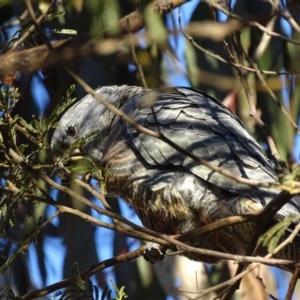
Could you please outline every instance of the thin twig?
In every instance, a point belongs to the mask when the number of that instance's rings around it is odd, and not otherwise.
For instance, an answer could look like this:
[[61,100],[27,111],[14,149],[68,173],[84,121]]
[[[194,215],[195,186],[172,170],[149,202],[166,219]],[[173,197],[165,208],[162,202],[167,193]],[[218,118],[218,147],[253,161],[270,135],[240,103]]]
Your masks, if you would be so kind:
[[[31,25],[29,29],[17,40],[9,50],[8,52],[12,52],[17,49],[17,47],[27,39],[32,33],[36,25],[36,24],[40,24],[45,18],[50,11],[52,9],[56,2],[55,0],[52,0],[48,7],[48,9],[37,19],[36,20],[35,24]],[[46,42],[47,44],[48,46],[48,42]],[[27,1],[29,0],[25,0]],[[30,14],[30,11],[29,12]]]
[[[265,52],[271,40],[271,36],[265,32],[263,32],[261,39],[252,57],[253,60],[255,61],[259,59]],[[268,23],[266,28],[271,31],[273,31],[274,28],[277,21],[278,21],[278,17],[277,16],[273,16]]]
[[[100,271],[112,266],[132,260],[142,255],[144,250],[144,246],[142,246],[137,249],[128,253],[119,255],[109,259],[103,261],[93,266],[89,269],[80,275],[81,279],[84,281],[93,275]],[[65,288],[74,284],[74,280],[72,278],[68,278],[48,286],[41,289],[37,289],[26,294],[20,297],[25,300],[33,299],[43,297],[47,295],[56,291],[57,290]]]
[[[53,50],[53,48],[50,42],[48,37],[45,34],[44,30],[41,28],[40,23],[40,22],[43,18],[39,21],[36,19],[32,5],[30,0],[25,0],[25,3],[30,16],[34,26],[47,46],[49,50]],[[45,17],[49,10],[55,2],[56,1],[52,1],[47,10],[45,16],[43,13],[42,16]]]
[[[65,67],[66,71],[82,86],[87,93],[91,95],[103,105],[133,127],[139,132],[143,133],[158,139],[162,140],[181,153],[191,158],[199,164],[207,167],[213,171],[217,172],[227,177],[232,179],[237,182],[252,186],[268,188],[276,187],[281,188],[286,188],[288,187],[281,186],[277,183],[271,183],[252,180],[238,176],[220,167],[218,167],[207,161],[182,148],[162,134],[160,134],[140,125],[119,109],[105,100],[97,93],[83,80],[75,73],[70,69]],[[294,182],[294,187],[295,189],[300,187],[300,183]]]
[[260,277],[260,273],[261,265],[257,268],[257,273],[256,278],[259,282],[261,286],[265,292],[269,297],[270,299],[275,300],[279,300],[279,299],[272,295],[268,290],[261,276]]
[[[238,72],[240,76],[241,83],[243,86],[246,94],[250,109],[250,116],[252,116],[255,121],[256,124],[260,127],[264,134],[267,140],[272,155],[282,168],[285,174],[288,174],[289,172],[285,162],[282,160],[277,150],[276,146],[272,137],[267,127],[263,122],[259,116],[256,110],[254,98],[248,83],[247,74],[244,72],[240,72],[238,69]],[[238,32],[236,35],[235,33],[236,41],[236,46],[237,56],[241,65],[244,65],[244,57],[243,59],[244,52],[240,39],[240,35]]]
[[277,14],[286,20],[293,28],[293,29],[299,33],[300,33],[300,28],[296,21],[295,20],[289,12],[284,8],[286,10],[282,11],[281,12],[280,7],[279,2],[281,1],[276,1],[276,3],[271,0],[267,1],[272,5],[273,9],[275,10]]
[[[299,265],[293,261],[282,259],[270,259],[258,257],[249,257],[241,255],[235,255],[211,250],[192,247],[165,235],[137,225],[117,214],[101,209],[83,197],[64,186],[58,184],[44,174],[41,174],[34,170],[15,152],[11,149],[9,149],[9,154],[26,170],[32,173],[32,175],[36,176],[42,179],[52,187],[57,189],[80,201],[93,208],[100,213],[119,220],[131,227],[126,227],[126,232],[120,227],[120,233],[125,233],[130,236],[147,241],[155,242],[161,245],[166,246],[174,245],[187,252],[195,253],[207,256],[217,257],[217,258],[233,260],[237,262],[258,262],[278,266],[295,267]],[[56,202],[44,191],[45,196],[47,196],[47,203],[60,208]]]
[[[200,297],[193,298],[192,300],[196,300],[209,293],[214,292],[220,289],[225,287],[230,286],[236,282],[236,281],[241,279],[247,274],[251,272],[261,265],[259,264],[250,267],[236,276],[224,282],[207,289],[203,290],[199,292]],[[276,253],[283,249],[287,244],[291,243],[300,230],[300,224],[298,224],[294,230],[286,240],[284,241],[279,245],[270,253],[263,258],[269,258],[271,257]],[[300,267],[300,266],[296,267],[296,268]]]
[[291,300],[295,289],[296,284],[299,278],[300,272],[300,266],[294,270],[291,280],[290,278],[290,280],[288,290],[285,297],[285,300]]
[[239,16],[230,12],[223,7],[215,1],[207,0],[205,2],[214,7],[225,14],[228,18],[237,20],[243,23],[259,29],[263,32],[273,37],[282,39],[283,40],[296,45],[300,45],[300,42],[297,40],[289,38],[278,33],[270,30],[261,24],[259,22],[246,20]]
[[130,39],[132,55],[136,65],[139,71],[140,77],[141,75],[142,84],[146,92],[146,98],[151,109],[155,122],[158,133],[161,134],[160,126],[159,125],[156,114],[153,108],[153,106],[151,102],[152,99],[152,101],[154,100],[149,97],[148,87],[143,70],[142,66],[139,62],[137,57],[134,45],[133,37],[131,32],[130,29],[130,21],[128,18],[128,28]]
[[287,119],[288,121],[296,131],[298,133],[300,133],[300,129],[298,126],[287,111],[277,98],[273,91],[271,89],[268,85],[266,81],[259,70],[257,64],[253,62],[251,58],[247,57],[248,62],[250,63],[255,70],[257,76],[262,83],[262,85],[266,88],[272,99],[280,109]]

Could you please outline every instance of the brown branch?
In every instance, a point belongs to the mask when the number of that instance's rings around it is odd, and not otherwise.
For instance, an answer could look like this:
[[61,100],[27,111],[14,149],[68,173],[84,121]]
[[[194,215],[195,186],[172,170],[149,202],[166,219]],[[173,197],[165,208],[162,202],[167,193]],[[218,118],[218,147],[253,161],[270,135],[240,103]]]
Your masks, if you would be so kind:
[[280,300],[274,296],[269,292],[267,287],[264,282],[262,277],[260,275],[261,266],[260,266],[256,269],[258,269],[257,272],[256,278],[260,284],[262,288],[269,297],[272,300]]
[[[34,12],[32,5],[30,0],[25,0],[25,3],[30,16],[34,26],[36,30],[44,41],[46,45],[49,50],[53,50],[53,48],[49,40],[45,34],[39,23],[36,18]],[[51,5],[48,8],[48,9],[47,13],[49,10],[55,2],[56,1],[52,1]],[[41,15],[44,16],[44,15],[45,14]]]
[[[225,287],[234,285],[237,281],[242,279],[245,275],[251,272],[261,265],[259,264],[250,267],[232,278],[213,287],[204,290],[199,292],[200,296],[200,297],[193,298],[193,300],[199,299],[203,296],[207,294],[215,291]],[[292,242],[295,237],[298,233],[300,229],[300,224],[299,224],[285,241],[284,241],[279,245],[270,253],[263,258],[269,258],[282,249],[288,244]],[[295,268],[298,268],[300,266],[295,265]],[[222,294],[218,296],[220,296],[224,293],[220,293]],[[227,290],[225,290],[226,294]],[[289,271],[291,271],[290,268]]]
[[[109,38],[108,34],[109,30],[104,30],[103,34],[104,40],[93,39],[88,35],[79,35],[72,38],[59,41],[51,44],[54,50],[50,51],[48,46],[44,45],[22,51],[4,54],[0,56],[0,79],[2,80],[8,76],[14,76],[16,72],[34,72],[46,66],[65,62],[72,59],[93,53],[102,55],[114,53],[119,50],[118,45],[121,36],[128,33],[128,27],[127,20],[130,20],[130,32],[135,33],[144,27],[144,20],[140,12],[136,11],[122,18],[119,22],[119,29],[118,38]],[[218,55],[213,54],[196,44],[191,37],[186,37],[200,50],[224,63],[239,67],[255,73],[255,69],[248,67],[235,64],[226,60]],[[261,73],[274,75],[285,74],[298,74],[300,71],[286,72],[280,72],[264,70],[259,70]],[[189,0],[172,0],[171,3],[173,8],[177,7],[187,2]],[[266,33],[270,35],[268,30],[257,22],[249,22],[249,25],[258,27]],[[215,7],[234,18],[238,18],[245,22],[242,18],[229,13],[220,6],[215,3]],[[300,42],[285,38],[290,42],[294,42],[300,45]],[[44,15],[37,19],[37,23],[40,23],[44,16]],[[22,37],[15,45],[21,43]],[[162,14],[166,11],[160,11]]]
[[246,20],[239,16],[230,12],[215,1],[209,0],[205,0],[206,4],[207,3],[218,10],[224,13],[228,18],[237,20],[242,22],[253,27],[257,28],[268,35],[273,36],[271,37],[279,38],[283,40],[296,45],[300,45],[300,41],[298,40],[289,38],[271,30],[270,30],[258,22],[249,20]]
[[291,300],[295,289],[296,284],[299,278],[300,272],[300,267],[297,267],[294,272],[292,278],[290,279],[289,286],[287,293],[285,297],[285,300]]
[[223,218],[214,222],[201,227],[190,230],[181,234],[179,234],[172,236],[174,239],[182,241],[188,241],[198,237],[221,229],[225,227],[232,226],[248,222],[253,222],[259,218],[260,218],[260,214],[259,213],[257,214],[247,214]]
[[[271,253],[264,258],[258,257],[248,257],[223,253],[218,252],[204,249],[199,249],[186,245],[167,236],[161,235],[161,238],[167,242],[167,244],[170,243],[177,246],[181,249],[186,252],[193,252],[198,253],[204,255],[213,256],[225,259],[235,260],[237,262],[257,262],[282,267],[293,268],[298,267],[298,264],[292,261],[276,259],[269,259],[272,255]],[[48,287],[37,291],[42,292],[50,292],[54,290],[52,289],[57,287],[61,289],[60,284],[71,284],[67,280]],[[290,237],[274,250],[274,254],[282,248],[288,243],[290,243],[293,238],[299,229],[298,226]],[[10,153],[24,168],[28,167],[21,158],[17,156],[17,154],[10,151]],[[102,266],[91,267],[90,271],[85,272],[86,276],[94,274],[93,272],[96,272],[102,269]],[[69,208],[64,207],[60,207],[60,212],[64,212],[63,209],[67,212]],[[240,277],[235,277],[230,284],[239,278]],[[228,281],[227,283],[223,283],[223,285],[229,285]],[[243,273],[238,276],[242,276],[246,273]],[[31,298],[23,298],[26,299],[33,299]],[[130,232],[128,230],[127,234]],[[35,291],[31,293],[35,293]]]
[[136,250],[110,259],[93,266],[82,274],[82,279],[86,279],[103,269],[111,266],[115,266],[117,264],[121,263],[137,258],[143,254],[145,249],[145,246],[141,246]]
[[[65,69],[84,89],[87,93],[91,95],[103,105],[133,127],[140,132],[161,140],[165,142],[181,153],[191,158],[196,162],[201,165],[203,165],[215,172],[217,172],[239,183],[242,183],[251,186],[262,187],[266,188],[277,187],[284,188],[284,186],[279,186],[279,183],[277,184],[252,180],[238,176],[220,167],[214,165],[182,148],[162,134],[148,129],[142,126],[137,123],[124,113],[113,105],[109,103],[98,94],[83,80],[75,73],[70,69],[65,67]],[[295,189],[300,187],[298,183],[294,181]]]
[[[93,266],[89,269],[81,274],[80,276],[83,281],[87,280],[91,276],[100,271],[112,266],[129,261],[138,257],[141,256],[144,250],[144,246],[142,246],[137,249],[128,253],[119,255],[115,257],[105,260]],[[43,297],[60,289],[62,289],[73,285],[74,283],[73,278],[68,278],[53,284],[41,289],[38,289],[21,296],[21,299],[27,300],[32,299]]]
[[[211,250],[192,247],[165,235],[160,233],[157,233],[148,229],[141,227],[133,223],[119,215],[102,209],[96,206],[85,198],[81,196],[69,189],[56,183],[44,174],[40,174],[34,170],[15,152],[11,149],[9,149],[9,153],[13,158],[17,162],[26,170],[45,181],[53,187],[69,195],[93,208],[98,212],[119,220],[137,230],[136,231],[126,226],[126,229],[119,227],[118,231],[129,236],[147,241],[155,242],[161,245],[166,246],[174,245],[186,252],[191,252],[203,255],[216,257],[222,259],[226,259],[233,260],[237,262],[256,262],[268,264],[281,267],[284,266],[291,268],[298,266],[297,262],[281,259],[271,259],[256,257],[229,254]],[[47,198],[47,203],[53,205],[62,210],[62,212],[74,212],[65,207],[60,206],[50,197],[45,194]],[[75,213],[79,215],[80,211]],[[80,216],[85,218],[85,216],[81,215]],[[90,218],[90,220],[95,221]]]
[[298,126],[287,111],[277,98],[273,91],[271,89],[268,85],[266,81],[259,70],[257,64],[248,57],[246,58],[253,67],[257,76],[262,83],[262,84],[267,90],[271,97],[271,98],[276,104],[285,116],[287,120],[291,125],[297,132],[298,133],[300,133],[300,129]]
[[299,266],[299,263],[294,261],[282,259],[270,259],[273,255],[285,247],[287,244],[292,242],[294,238],[300,230],[300,223],[290,235],[290,236],[279,245],[270,253],[264,257],[248,256],[238,255],[225,253],[206,249],[197,248],[187,245],[168,236],[162,236],[161,238],[173,245],[186,252],[195,253],[208,256],[222,258],[220,259],[232,260],[238,263],[250,263],[255,262],[280,267],[285,267],[291,270]]
[[[247,214],[243,216],[233,216],[224,218],[216,221],[210,224],[197,228],[188,231],[184,233],[171,236],[172,239],[178,240],[182,242],[189,241],[193,239],[204,235],[221,229],[225,227],[241,224],[247,222],[254,221],[258,218],[260,218],[260,214]],[[28,193],[24,193],[23,196],[51,205],[55,207],[63,213],[65,212],[74,214],[98,226],[106,228],[111,230],[118,231],[118,228],[113,225],[103,222],[77,210],[70,208],[60,204],[53,199],[47,194],[45,198]],[[99,194],[89,185],[85,183],[78,179],[73,179],[76,183],[84,188],[101,201],[103,196]],[[21,189],[19,189],[10,182],[8,182],[8,187],[0,188],[4,193],[13,192],[19,193]],[[115,217],[116,216],[126,224],[126,219],[122,216],[116,213]],[[144,229],[137,225],[135,229],[137,230]],[[148,234],[153,234],[153,232],[146,229]],[[142,240],[147,240],[142,236],[138,237]]]
[[[59,41],[49,45],[49,44],[17,52],[12,52],[4,54],[0,56],[0,79],[2,80],[8,76],[14,76],[16,72],[22,71],[33,72],[38,70],[46,66],[64,62],[75,58],[94,53],[98,53],[102,51],[101,47],[108,47],[111,53],[113,44],[115,53],[118,39],[108,39],[110,30],[108,27],[107,29],[103,31],[103,38],[108,40],[108,41],[93,39],[88,35],[79,35],[73,38]],[[134,11],[119,20],[119,27],[118,36],[114,37],[120,37],[130,32],[134,33],[144,28],[145,24],[141,11]],[[187,2],[189,0],[172,0],[172,8],[175,8]],[[31,26],[38,26],[44,16],[43,14],[40,18],[35,21],[35,18],[32,19],[35,24]],[[130,31],[128,31],[128,20],[130,20]],[[165,13],[165,11],[160,11],[161,13]]]
[[[34,20],[34,24],[30,26],[28,30],[18,39],[8,51],[9,52],[11,52],[17,49],[18,46],[22,43],[31,35],[38,24],[39,24],[46,19],[45,18],[47,15],[51,10],[56,2],[57,1],[53,0],[49,5],[47,10],[37,19],[35,18],[34,13],[32,10],[31,3],[27,4],[27,11],[31,16],[32,20]],[[48,44],[48,41],[46,41],[46,44]],[[1,64],[1,59],[0,61],[0,66]],[[1,74],[0,77],[1,79]],[[33,18],[32,16],[33,14]]]
[[[134,259],[143,254],[144,248],[143,246],[138,249],[129,253],[121,255],[102,262],[92,267],[88,270],[81,274],[82,280],[85,280],[97,272],[111,266]],[[21,297],[23,299],[35,299],[33,298],[44,296],[57,290],[72,285],[71,279],[66,279],[64,280],[49,286],[42,289],[36,290],[27,294]],[[232,257],[229,258],[238,261],[241,259],[245,261],[264,263],[269,264],[267,263],[271,262],[272,266],[274,261],[284,263],[290,261],[283,260],[269,259],[273,254],[269,253],[266,257],[262,258],[256,257],[246,257],[235,255],[226,255]],[[259,264],[243,272],[237,276],[227,281],[213,287],[200,292],[201,297],[206,294],[232,284],[259,266]],[[284,247],[287,243],[291,242],[291,240],[300,228],[296,228],[289,238],[278,246],[277,245],[276,249],[272,252],[275,253]],[[171,242],[179,245],[182,243],[170,239]],[[194,248],[189,246],[183,245],[190,249],[194,250]],[[298,265],[294,262],[289,262],[296,266]],[[200,248],[195,250],[201,250]]]
[[[232,259],[238,262],[244,261],[245,262],[259,262],[272,265],[291,265],[292,261],[273,259],[268,260],[263,258],[257,258],[228,254],[220,254],[220,252],[194,248],[194,247],[183,244],[182,241],[186,241],[190,240],[197,235],[198,237],[203,235],[220,229],[224,227],[251,221],[253,221],[257,218],[261,218],[260,214],[251,214],[243,216],[234,216],[215,221],[215,222],[207,225],[200,228],[194,229],[180,235],[171,236],[169,237],[152,231],[134,224],[134,228],[141,231],[139,236],[133,236],[145,241],[154,241],[152,238],[142,235],[142,231],[161,240],[154,240],[161,245],[170,246],[168,245],[172,244],[185,249],[182,251],[194,252],[202,254],[211,254],[214,256],[225,259]],[[60,204],[54,200],[47,194],[45,194],[46,199],[32,194],[25,193],[24,196],[28,197],[53,206],[57,208],[61,213],[65,213],[65,212],[74,214],[96,225],[125,234],[126,233],[132,236],[132,232],[128,227],[126,232],[115,226],[101,221],[77,210]],[[113,216],[126,224],[128,220],[120,215],[113,213],[106,214],[104,210],[102,213],[111,217]],[[18,188],[11,184],[9,184],[8,188],[4,188],[3,191],[21,192]],[[100,195],[95,192],[94,196],[98,197]],[[87,188],[85,183],[82,187]],[[168,243],[164,243],[162,240],[166,241]],[[88,191],[92,191],[89,188]],[[98,210],[98,207],[94,208]],[[178,243],[175,241],[178,240]],[[94,207],[93,205],[89,205]]]

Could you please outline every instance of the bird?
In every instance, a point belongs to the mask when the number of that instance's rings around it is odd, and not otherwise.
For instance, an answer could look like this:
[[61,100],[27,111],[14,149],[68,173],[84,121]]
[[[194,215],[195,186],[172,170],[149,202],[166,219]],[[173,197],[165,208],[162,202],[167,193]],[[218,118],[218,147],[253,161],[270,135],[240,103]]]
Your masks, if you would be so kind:
[[[228,177],[193,159],[188,152],[213,165],[242,178],[278,185],[278,178],[276,169],[271,161],[267,159],[258,143],[235,114],[214,97],[202,91],[187,87],[176,87],[160,89],[145,89],[141,87],[123,85],[121,86],[104,86],[95,90],[102,98],[128,116],[137,124],[162,135],[181,148],[175,148],[166,141],[142,132],[96,100],[92,95],[88,95],[72,106],[63,114],[54,132],[51,142],[52,151],[65,151],[81,138],[88,137],[80,148],[81,152],[96,162],[98,168],[108,170],[105,186],[108,194],[117,195],[135,210],[142,223],[145,227],[160,233],[171,235],[180,234],[206,225],[225,217],[261,211],[280,191],[274,188],[251,186]],[[191,246],[228,253],[245,255],[256,230],[255,224],[250,222],[223,228],[214,233],[194,238],[188,242]],[[300,212],[300,201],[295,196],[276,213],[273,221],[274,225],[287,217],[295,217]],[[274,257],[295,260],[300,259],[300,240],[297,236],[293,242],[274,255]],[[183,253],[191,260],[214,263],[219,260],[215,257],[194,253]],[[268,254],[266,247],[260,246],[258,255]],[[281,240],[287,237],[285,233]]]

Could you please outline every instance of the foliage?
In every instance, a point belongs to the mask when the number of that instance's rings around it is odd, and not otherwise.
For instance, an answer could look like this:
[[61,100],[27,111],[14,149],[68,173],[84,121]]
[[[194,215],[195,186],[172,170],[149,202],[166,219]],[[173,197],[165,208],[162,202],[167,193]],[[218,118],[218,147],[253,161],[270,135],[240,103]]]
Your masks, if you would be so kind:
[[[295,179],[299,181],[298,173],[294,170],[291,176],[287,173],[294,168],[294,134],[299,131],[297,124],[299,111],[299,15],[292,1],[288,3],[267,2],[258,0],[247,2],[238,0],[233,8],[230,0],[222,5],[215,1],[200,2],[193,10],[191,20],[184,20],[184,14],[170,13],[167,21],[161,17],[161,7],[153,13],[153,5],[148,1],[137,2],[131,1],[68,1],[48,4],[42,1],[19,3],[9,1],[4,5],[13,17],[21,17],[16,29],[11,21],[1,24],[4,33],[1,37],[0,74],[2,82],[0,96],[0,168],[1,172],[0,203],[0,273],[12,272],[15,286],[1,281],[0,298],[15,299],[32,299],[48,295],[46,281],[49,271],[46,266],[45,241],[49,236],[62,240],[68,254],[62,267],[65,281],[57,282],[53,289],[55,299],[112,299],[112,294],[116,295],[115,299],[163,299],[167,294],[160,286],[152,268],[137,260],[130,265],[128,261],[141,255],[140,248],[128,253],[128,237],[144,241],[155,240],[163,245],[170,245],[167,240],[132,223],[130,218],[121,217],[119,204],[115,201],[108,203],[104,197],[107,170],[99,170],[97,163],[90,158],[77,155],[74,151],[95,136],[96,132],[78,141],[67,151],[55,150],[61,155],[57,158],[50,148],[49,141],[59,117],[83,93],[75,88],[74,80],[65,73],[69,68],[76,69],[92,87],[109,84],[135,84],[154,88],[166,84],[174,73],[188,75],[185,79],[195,87],[215,95],[240,116],[249,130],[265,147],[266,153],[285,172],[280,181],[283,188],[294,193],[299,193],[299,186],[295,185]],[[234,288],[236,280],[230,279],[231,267],[226,263],[221,263],[202,274],[215,289],[210,290],[206,283],[197,288],[201,293],[210,295],[227,285]],[[114,230],[113,259],[98,263],[97,245],[94,241],[95,226]],[[257,241],[272,253],[280,244],[287,229],[294,220],[286,218],[263,233]],[[42,283],[45,288],[22,286],[23,274],[31,275],[25,262],[29,247],[35,248]],[[32,86],[37,86],[36,77],[52,99],[42,115],[39,110]],[[102,271],[113,265],[117,283],[111,282],[112,289],[107,287],[107,275]],[[121,23],[117,20],[131,12],[142,19],[133,18]],[[269,297],[256,279],[255,287],[261,291],[262,299]],[[92,183],[90,174],[96,174],[101,180],[100,185]],[[289,22],[291,34],[287,34],[282,20]],[[33,76],[28,73],[41,69],[45,76],[37,75]],[[62,182],[56,183],[53,179],[57,169]],[[229,21],[220,23],[220,12],[224,13]],[[89,279],[93,274],[102,291]],[[249,261],[239,257],[236,261],[248,265]],[[53,189],[59,191],[58,200],[52,194]],[[91,211],[107,218],[95,218]],[[136,34],[146,23],[146,31]],[[0,11],[0,20],[9,20],[8,16],[2,16]],[[14,27],[14,32],[10,37],[7,31]],[[97,198],[97,203],[90,201],[91,195]],[[176,51],[184,44],[183,54]],[[178,290],[172,281],[175,297]],[[57,220],[60,226],[54,226],[52,220]],[[53,43],[42,48],[46,41]],[[176,5],[186,1],[173,1]],[[133,71],[128,70],[128,63],[132,66]],[[50,215],[49,207],[56,211]],[[143,11],[139,16],[136,7]],[[65,33],[72,38],[65,40]],[[217,286],[221,282],[226,282],[222,287]],[[29,12],[21,15],[21,9]],[[277,287],[270,288],[274,294]]]

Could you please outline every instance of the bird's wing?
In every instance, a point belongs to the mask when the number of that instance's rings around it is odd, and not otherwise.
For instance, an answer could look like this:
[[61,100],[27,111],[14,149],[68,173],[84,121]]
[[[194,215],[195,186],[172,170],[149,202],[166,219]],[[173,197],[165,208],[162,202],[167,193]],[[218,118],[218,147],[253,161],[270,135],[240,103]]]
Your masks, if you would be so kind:
[[[162,134],[182,148],[216,166],[231,172],[235,175],[257,181],[275,183],[277,178],[272,165],[263,154],[258,144],[235,115],[220,102],[211,96],[189,88],[177,88],[164,94],[157,91],[149,91],[149,98],[157,98],[153,110],[146,105],[146,97],[143,93],[133,96],[122,109],[138,123],[154,131],[158,131],[157,124]],[[217,186],[236,194],[240,194],[249,197],[263,199],[265,193],[265,198],[272,198],[279,192],[265,190],[239,183],[196,162],[191,158],[177,150],[163,141],[142,133],[137,132],[135,128],[124,122],[124,134],[127,141],[144,159],[151,166],[173,166],[187,171]]]

